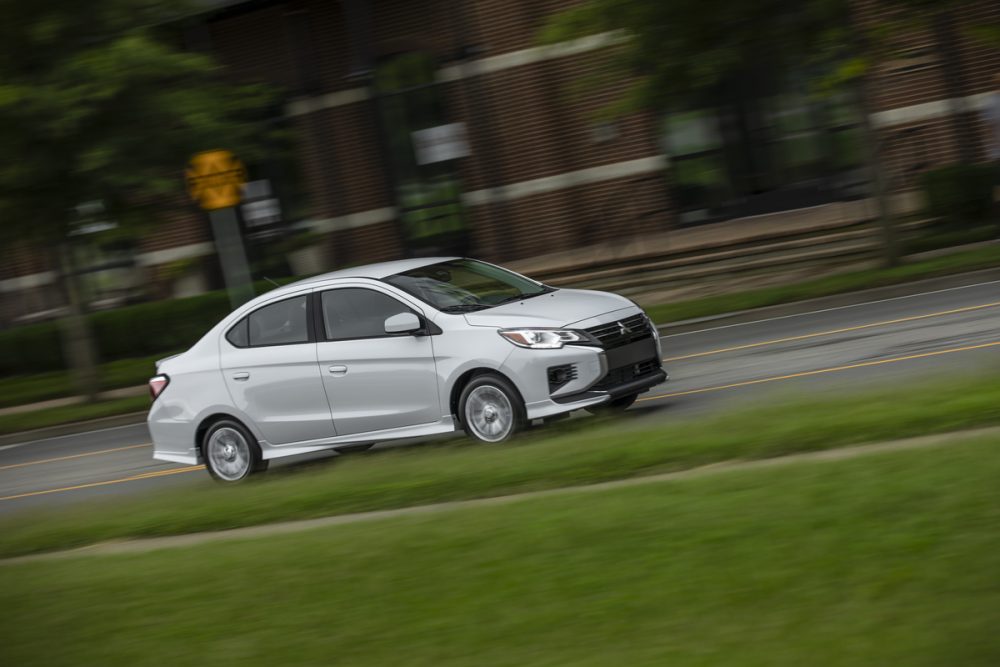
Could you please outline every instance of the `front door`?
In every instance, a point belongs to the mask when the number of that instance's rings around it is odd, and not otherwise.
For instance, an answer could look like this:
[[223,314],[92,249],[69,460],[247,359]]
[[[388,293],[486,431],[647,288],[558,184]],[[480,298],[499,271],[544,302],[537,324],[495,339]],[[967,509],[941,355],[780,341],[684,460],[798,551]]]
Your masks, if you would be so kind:
[[387,293],[366,287],[344,287],[321,292],[319,298],[322,316],[321,339],[317,346],[319,365],[337,432],[341,436],[438,422],[443,413],[440,404],[432,336],[385,334],[384,321],[394,315],[415,310]]
[[234,405],[249,416],[269,444],[280,445],[331,438],[336,434],[317,359],[317,344],[311,340],[306,294],[268,304],[254,311],[231,328],[220,344],[221,370]]

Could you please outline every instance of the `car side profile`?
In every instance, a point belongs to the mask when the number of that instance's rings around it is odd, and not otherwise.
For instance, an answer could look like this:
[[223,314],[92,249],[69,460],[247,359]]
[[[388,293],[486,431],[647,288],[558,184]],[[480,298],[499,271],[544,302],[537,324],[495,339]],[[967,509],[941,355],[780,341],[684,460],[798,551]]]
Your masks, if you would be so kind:
[[324,450],[354,450],[382,441],[450,433],[460,428],[477,441],[496,443],[508,440],[532,420],[550,418],[580,409],[624,410],[642,393],[665,380],[658,334],[646,314],[629,299],[605,292],[550,287],[492,264],[466,258],[424,258],[381,263],[333,272],[277,288],[235,309],[187,351],[159,362],[149,387],[154,400],[148,418],[156,459],[191,464],[204,463],[210,475],[223,482],[237,482],[265,468],[271,459]]

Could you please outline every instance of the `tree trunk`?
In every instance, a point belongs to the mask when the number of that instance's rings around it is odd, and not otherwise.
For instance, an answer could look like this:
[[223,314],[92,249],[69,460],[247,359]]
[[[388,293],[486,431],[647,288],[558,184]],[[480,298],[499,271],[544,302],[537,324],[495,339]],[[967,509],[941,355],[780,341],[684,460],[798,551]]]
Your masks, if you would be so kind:
[[99,390],[96,349],[90,325],[86,317],[86,310],[81,288],[75,268],[71,250],[68,244],[61,244],[57,251],[59,266],[59,273],[69,312],[60,321],[65,355],[71,370],[76,393],[91,403],[97,401]]
[[[899,254],[898,241],[891,209],[882,146],[878,133],[872,122],[871,116],[873,109],[871,92],[872,72],[868,71],[856,81],[856,92],[861,114],[861,126],[866,156],[867,165],[870,171],[873,194],[876,204],[878,223],[880,228],[883,246],[883,264],[887,269],[899,265]],[[853,8],[847,16],[853,35],[852,41],[855,53],[870,64],[881,62],[879,51],[871,42],[865,28],[857,18],[857,3],[853,3]]]
[[899,256],[898,241],[892,214],[882,152],[882,143],[871,121],[871,106],[869,94],[869,74],[861,79],[857,89],[860,104],[862,132],[866,151],[866,159],[871,176],[871,180],[883,246],[883,265],[889,268],[899,265]]

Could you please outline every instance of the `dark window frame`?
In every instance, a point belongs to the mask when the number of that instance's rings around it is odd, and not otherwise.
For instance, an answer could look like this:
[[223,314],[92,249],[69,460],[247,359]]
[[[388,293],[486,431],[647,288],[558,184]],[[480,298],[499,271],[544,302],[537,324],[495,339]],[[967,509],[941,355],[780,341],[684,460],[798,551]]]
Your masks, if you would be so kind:
[[[307,344],[317,342],[314,323],[315,314],[310,293],[301,294],[301,293],[266,303],[246,314],[229,328],[224,335],[225,340],[236,349],[252,349]],[[279,303],[298,298],[306,298],[306,329],[307,339],[303,341],[257,344],[250,343],[249,318],[259,311]],[[240,325],[245,325],[247,329],[247,345],[243,346],[237,345],[230,339],[230,334]]]
[[[318,342],[332,343],[359,340],[369,340],[415,336],[436,335],[442,333],[441,329],[428,320],[423,314],[397,296],[368,286],[346,285],[321,289],[314,292],[312,301],[315,316],[313,320],[314,334]],[[378,335],[338,338],[328,338],[325,328],[325,319],[322,307],[322,295],[326,293],[346,289],[358,289],[376,293],[399,302],[406,310],[417,316],[422,328],[414,332],[384,333]]]
[[[249,342],[249,326],[248,319],[249,315],[246,315],[239,320],[228,329],[224,335],[225,340],[232,346],[239,349],[246,349],[250,347]],[[233,341],[232,336],[234,332],[240,326],[244,326],[246,343],[241,345]]]

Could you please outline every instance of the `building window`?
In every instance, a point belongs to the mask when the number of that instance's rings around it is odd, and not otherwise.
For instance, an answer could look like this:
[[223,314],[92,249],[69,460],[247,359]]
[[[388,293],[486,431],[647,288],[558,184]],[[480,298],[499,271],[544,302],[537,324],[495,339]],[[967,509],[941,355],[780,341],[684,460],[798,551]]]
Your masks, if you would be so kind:
[[461,202],[461,187],[456,160],[464,156],[464,125],[449,122],[440,88],[435,79],[436,66],[432,57],[424,52],[406,52],[381,59],[376,68],[374,82],[379,103],[383,136],[392,172],[403,235],[409,252],[416,255],[464,254],[466,247],[466,224]]
[[682,224],[745,216],[806,207],[863,195],[859,190],[862,181],[859,118],[849,95],[813,95],[807,90],[805,76],[776,76],[771,73],[749,73],[734,76],[731,82],[702,97],[703,107],[667,114],[663,123],[664,147],[671,164],[671,178]]

